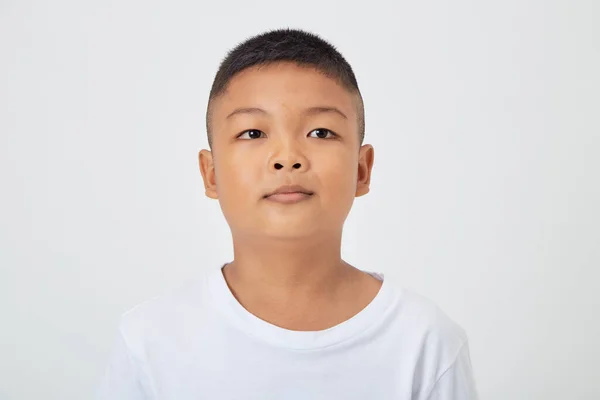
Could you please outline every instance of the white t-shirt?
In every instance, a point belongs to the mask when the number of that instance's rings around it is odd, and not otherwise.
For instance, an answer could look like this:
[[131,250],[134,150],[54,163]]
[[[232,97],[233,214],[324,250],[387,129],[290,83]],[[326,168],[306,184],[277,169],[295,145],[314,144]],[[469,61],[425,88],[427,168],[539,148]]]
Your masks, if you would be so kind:
[[383,282],[378,294],[365,308],[353,317],[329,329],[318,331],[292,331],[270,324],[247,311],[231,293],[222,272],[222,266],[203,273],[200,279],[140,305],[123,314],[113,352],[97,397],[103,400],[200,400],[204,399],[283,400],[357,399],[382,400],[472,400],[477,398],[465,332],[431,302],[396,285],[382,274],[368,272]]

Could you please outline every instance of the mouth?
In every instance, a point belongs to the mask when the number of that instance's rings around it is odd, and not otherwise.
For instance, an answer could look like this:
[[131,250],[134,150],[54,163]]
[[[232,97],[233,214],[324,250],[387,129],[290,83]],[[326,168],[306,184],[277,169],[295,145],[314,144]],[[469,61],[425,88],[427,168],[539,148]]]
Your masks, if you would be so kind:
[[268,194],[263,197],[264,199],[275,202],[285,204],[291,204],[306,200],[312,197],[315,193],[303,187],[298,185],[289,185],[287,186],[283,186]]

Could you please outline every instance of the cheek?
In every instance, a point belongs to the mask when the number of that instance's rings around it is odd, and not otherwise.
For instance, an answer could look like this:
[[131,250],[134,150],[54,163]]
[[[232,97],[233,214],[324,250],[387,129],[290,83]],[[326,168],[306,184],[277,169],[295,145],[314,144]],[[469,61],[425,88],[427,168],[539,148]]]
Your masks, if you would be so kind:
[[252,226],[250,216],[254,215],[251,209],[258,200],[256,198],[258,193],[256,179],[253,175],[253,169],[246,165],[233,162],[228,158],[227,160],[222,159],[215,163],[215,174],[219,204],[225,218],[229,226],[236,229],[246,229]]
[[240,154],[240,152],[231,151],[224,157],[218,158],[215,163],[215,174],[218,194],[222,202],[235,202],[240,205],[244,202],[243,199],[252,199],[260,194],[262,190],[260,172],[255,159],[249,154]]
[[325,192],[335,201],[345,205],[347,198],[351,202],[354,197],[356,190],[356,185],[358,165],[358,158],[344,152],[343,154],[338,154],[334,157],[328,157],[322,160],[319,164],[315,166],[321,179],[322,186],[326,188]]

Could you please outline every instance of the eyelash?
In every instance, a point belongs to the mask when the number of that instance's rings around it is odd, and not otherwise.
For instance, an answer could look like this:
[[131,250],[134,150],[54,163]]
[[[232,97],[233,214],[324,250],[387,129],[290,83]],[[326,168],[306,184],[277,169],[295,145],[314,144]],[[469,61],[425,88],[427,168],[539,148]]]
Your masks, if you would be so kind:
[[[309,134],[315,131],[319,130],[323,130],[329,133],[331,137],[327,138],[320,138],[318,139],[327,140],[332,139],[337,137],[338,135],[334,132],[326,128],[316,128],[309,132]],[[265,133],[257,129],[250,129],[240,133],[237,137],[238,139],[243,135],[247,133],[253,131],[257,131],[262,133],[260,134],[264,134]],[[246,139],[243,140],[251,140],[260,139],[258,138],[250,138]]]

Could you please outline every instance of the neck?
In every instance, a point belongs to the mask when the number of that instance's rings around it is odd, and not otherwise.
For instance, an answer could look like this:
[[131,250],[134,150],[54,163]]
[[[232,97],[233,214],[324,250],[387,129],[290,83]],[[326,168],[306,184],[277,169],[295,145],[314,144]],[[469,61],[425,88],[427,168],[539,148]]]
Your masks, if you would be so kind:
[[317,237],[297,239],[273,239],[249,237],[233,237],[234,249],[234,261],[226,266],[227,274],[231,280],[262,293],[269,293],[272,297],[311,296],[326,294],[339,283],[342,277],[346,276],[352,267],[341,259],[341,233],[327,237]]

